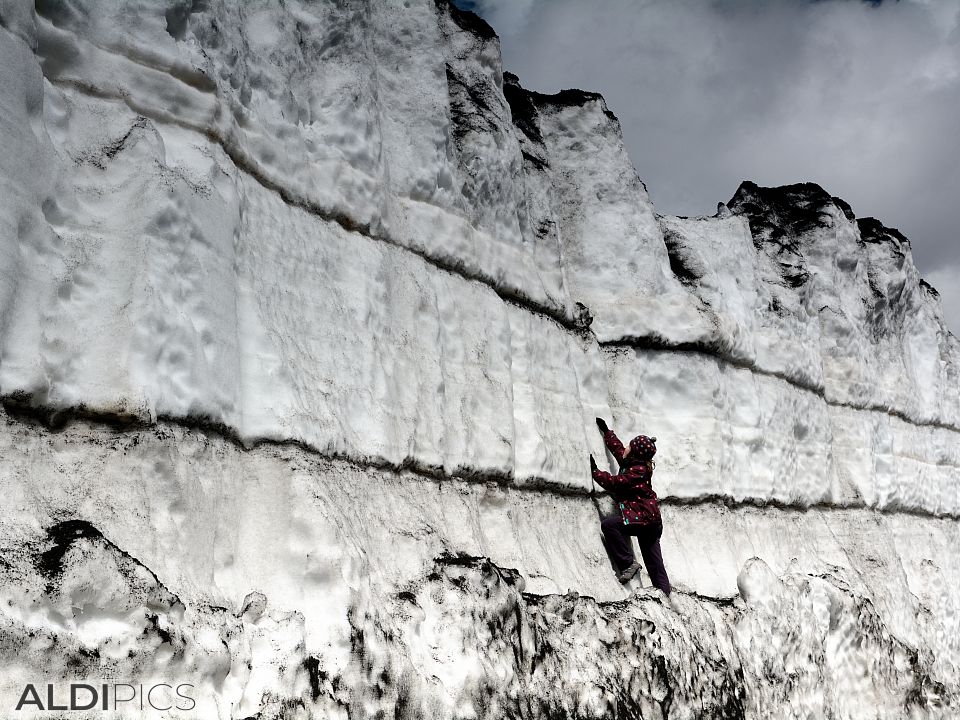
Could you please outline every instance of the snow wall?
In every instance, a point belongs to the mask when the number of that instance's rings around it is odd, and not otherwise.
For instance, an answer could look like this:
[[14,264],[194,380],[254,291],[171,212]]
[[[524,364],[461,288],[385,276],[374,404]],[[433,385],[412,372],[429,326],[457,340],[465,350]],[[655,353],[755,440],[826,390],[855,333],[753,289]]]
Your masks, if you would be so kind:
[[[0,528],[0,705],[3,715],[51,717],[72,682],[107,684],[111,710],[62,711],[62,717],[291,718],[956,718],[960,711],[960,345],[945,328],[937,293],[919,278],[907,239],[811,184],[768,189],[745,182],[712,218],[658,216],[625,151],[617,120],[596,93],[530,93],[501,68],[498,39],[483,21],[440,0],[229,2],[218,0],[1,0],[0,5]],[[605,457],[593,418],[603,416],[626,438],[642,431],[660,438],[655,485],[664,500],[663,554],[677,590],[669,601],[641,580],[625,589],[615,581],[600,540],[598,518],[607,501],[590,493],[587,453]],[[139,706],[144,689],[167,683],[192,697],[163,713]],[[29,682],[39,688],[40,702],[13,713]],[[123,703],[123,683],[141,687],[141,698]]]

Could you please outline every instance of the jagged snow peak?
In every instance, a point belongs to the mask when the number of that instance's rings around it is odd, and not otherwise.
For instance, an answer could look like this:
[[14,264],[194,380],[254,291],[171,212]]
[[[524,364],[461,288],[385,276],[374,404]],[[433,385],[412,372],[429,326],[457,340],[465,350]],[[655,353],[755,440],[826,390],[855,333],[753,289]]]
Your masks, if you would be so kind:
[[[198,706],[182,717],[472,716],[950,717],[960,703],[957,545],[960,502],[960,343],[946,330],[936,292],[919,278],[906,238],[811,184],[767,189],[745,182],[713,218],[658,216],[625,150],[617,120],[596,93],[531,93],[501,69],[498,40],[484,21],[441,0],[340,3],[6,2],[0,11],[0,358],[3,585],[0,704],[12,704],[26,682],[125,679],[195,682]],[[664,555],[678,590],[672,605],[651,590],[624,591],[614,580],[600,542],[586,456],[603,454],[595,416],[627,432],[649,431],[660,438],[655,485],[664,501]]]

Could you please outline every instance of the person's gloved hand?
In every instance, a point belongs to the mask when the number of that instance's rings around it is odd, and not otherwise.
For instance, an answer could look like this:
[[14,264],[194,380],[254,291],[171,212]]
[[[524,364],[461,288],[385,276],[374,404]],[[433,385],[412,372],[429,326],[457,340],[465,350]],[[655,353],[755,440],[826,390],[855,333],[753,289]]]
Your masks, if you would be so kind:
[[606,433],[608,431],[608,427],[604,420],[598,417],[596,420],[597,425],[599,429],[602,433]]
[[590,462],[591,472],[595,472],[598,468],[594,458],[592,454],[590,454]]

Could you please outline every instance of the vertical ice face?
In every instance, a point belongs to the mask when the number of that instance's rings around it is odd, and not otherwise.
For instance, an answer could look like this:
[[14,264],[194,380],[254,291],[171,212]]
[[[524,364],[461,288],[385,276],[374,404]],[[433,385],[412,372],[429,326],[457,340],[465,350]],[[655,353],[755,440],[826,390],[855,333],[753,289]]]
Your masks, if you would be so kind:
[[[59,213],[57,203],[51,199],[50,192],[54,170],[53,153],[44,123],[44,80],[32,49],[35,44],[30,9],[12,5],[4,8],[4,26],[0,46],[4,71],[0,80],[2,111],[0,118],[6,149],[0,162],[0,188],[3,198],[0,208],[0,226],[3,240],[0,246],[0,332],[28,338],[28,342],[38,342],[42,327],[24,314],[40,302],[50,275],[60,271],[60,240],[50,228],[49,219],[56,219]],[[6,367],[16,349],[4,342],[0,347],[0,367]],[[18,383],[32,382],[21,375]],[[42,394],[46,387],[30,388]]]
[[[936,292],[919,278],[906,238],[810,184],[768,189],[746,182],[714,217],[658,216],[624,148],[617,120],[596,93],[531,93],[501,67],[498,38],[483,21],[443,0],[129,3],[79,1],[0,4],[0,397],[0,657],[0,705],[38,676],[196,681],[201,716],[592,717],[950,717],[960,696],[958,525],[960,509],[960,344],[945,328]],[[607,501],[590,495],[587,453],[609,464],[593,421],[599,415],[624,434],[647,432],[660,438],[655,486],[664,501],[664,554],[677,590],[672,604],[645,590],[626,592],[614,581],[596,527]]]
[[910,256],[908,239],[871,218],[857,220],[849,207],[839,199],[831,197],[817,186],[810,184],[771,189],[744,182],[728,205],[733,214],[747,218],[760,254],[770,260],[779,271],[782,285],[794,288],[796,297],[806,306],[811,338],[817,344],[826,395],[834,401],[884,409],[908,416],[910,420],[957,425],[957,390],[953,358],[956,341],[944,327],[935,293],[922,282]]
[[561,255],[564,272],[572,298],[586,305],[594,314],[593,332],[600,341],[652,337],[675,343],[702,341],[710,330],[698,304],[671,272],[663,235],[643,185],[625,152],[618,121],[598,94],[572,90],[549,96],[523,90],[514,77],[508,77],[506,91],[524,150],[524,167],[528,185],[531,229],[535,236],[554,239]]

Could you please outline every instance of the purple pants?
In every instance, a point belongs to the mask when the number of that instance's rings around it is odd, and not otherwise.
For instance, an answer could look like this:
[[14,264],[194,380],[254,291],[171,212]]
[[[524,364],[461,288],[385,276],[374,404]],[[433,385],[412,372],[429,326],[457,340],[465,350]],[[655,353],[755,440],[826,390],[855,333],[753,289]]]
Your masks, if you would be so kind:
[[619,512],[602,519],[601,526],[607,551],[618,571],[622,571],[635,562],[635,556],[630,538],[632,536],[637,538],[644,564],[654,586],[667,595],[671,594],[671,585],[663,561],[659,542],[662,532],[662,524],[649,525],[625,524]]

